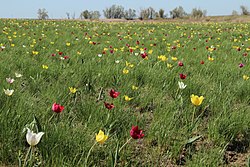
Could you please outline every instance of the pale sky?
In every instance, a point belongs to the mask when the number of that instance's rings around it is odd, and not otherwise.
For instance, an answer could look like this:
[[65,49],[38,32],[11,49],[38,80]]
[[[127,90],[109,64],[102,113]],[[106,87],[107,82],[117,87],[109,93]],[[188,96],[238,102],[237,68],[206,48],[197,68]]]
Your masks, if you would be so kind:
[[145,8],[152,6],[157,12],[161,7],[169,15],[169,11],[173,9],[178,6],[182,6],[187,13],[190,13],[193,8],[207,9],[207,15],[230,15],[234,9],[240,13],[240,6],[242,5],[247,6],[250,10],[250,0],[0,0],[0,18],[37,18],[37,12],[39,8],[45,8],[48,12],[49,17],[54,19],[59,18],[66,18],[66,12],[69,12],[72,16],[75,12],[75,17],[78,18],[81,12],[86,9],[91,10],[99,10],[102,16],[103,14],[102,10],[114,4],[118,5],[122,5],[126,9],[131,8],[137,10],[138,14],[140,9]]

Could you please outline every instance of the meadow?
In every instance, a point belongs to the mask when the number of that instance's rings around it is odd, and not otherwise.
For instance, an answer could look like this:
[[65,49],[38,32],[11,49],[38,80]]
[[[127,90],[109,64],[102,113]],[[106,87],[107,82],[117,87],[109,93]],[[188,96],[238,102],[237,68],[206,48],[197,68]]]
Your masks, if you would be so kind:
[[[150,23],[140,22],[136,23],[68,21],[64,20],[60,21],[52,20],[45,21],[31,20],[0,19],[0,109],[0,166],[129,166],[246,166],[250,164],[250,151],[249,147],[250,137],[250,69],[249,65],[250,47],[250,23],[159,23]],[[45,132],[38,137],[35,133]]]

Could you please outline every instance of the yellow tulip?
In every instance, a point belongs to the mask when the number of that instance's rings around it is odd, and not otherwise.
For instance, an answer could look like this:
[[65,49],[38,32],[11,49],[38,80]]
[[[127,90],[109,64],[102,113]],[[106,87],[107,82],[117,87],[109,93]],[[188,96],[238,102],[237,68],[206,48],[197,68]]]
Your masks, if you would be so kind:
[[129,72],[129,70],[125,68],[123,70],[123,74],[128,74]]
[[245,75],[243,75],[243,79],[246,80],[250,79],[249,78],[249,76]]
[[191,97],[191,101],[193,105],[197,106],[201,105],[201,104],[204,99],[204,97],[202,96],[199,97],[199,96],[192,94]]
[[125,95],[124,97],[125,101],[131,101],[133,98],[128,97],[130,96]]
[[133,85],[132,88],[132,90],[137,90],[139,88]]
[[72,87],[69,87],[70,92],[74,94],[75,92],[76,94],[77,89]]
[[44,69],[48,69],[48,66],[46,65],[42,65],[43,70]]
[[101,130],[100,129],[98,134],[96,134],[96,141],[101,144],[103,144],[108,138],[108,136],[104,134],[105,133]]

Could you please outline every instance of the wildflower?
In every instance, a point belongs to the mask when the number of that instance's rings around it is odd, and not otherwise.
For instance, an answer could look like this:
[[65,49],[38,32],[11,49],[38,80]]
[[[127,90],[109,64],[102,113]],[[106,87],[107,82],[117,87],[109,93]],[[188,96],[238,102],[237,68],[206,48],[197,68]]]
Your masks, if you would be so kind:
[[68,42],[67,41],[66,46],[70,46],[72,44]]
[[208,58],[209,61],[214,61],[214,58],[210,56]]
[[180,75],[179,73],[180,79],[184,80],[185,79],[187,75],[185,75],[181,73]]
[[46,65],[42,65],[43,70],[44,69],[48,69],[48,66]]
[[204,64],[205,63],[202,59],[202,61],[200,61],[200,64]]
[[180,66],[184,66],[183,62],[181,61],[179,61],[178,64]]
[[109,93],[112,98],[117,98],[119,96],[120,92],[118,92],[113,89],[111,89]]
[[15,81],[14,79],[10,78],[6,78],[6,81],[11,84]]
[[41,139],[41,138],[44,134],[44,132],[34,133],[33,134],[33,130],[32,132],[28,127],[27,130],[26,139],[28,143],[30,146],[34,146],[38,144]]
[[76,94],[77,89],[72,87],[69,87],[70,92],[74,94],[75,92]]
[[104,102],[105,107],[110,110],[114,108],[115,107],[113,103],[110,103]]
[[201,105],[201,104],[204,99],[204,97],[202,96],[199,97],[199,96],[193,94],[189,97],[191,97],[191,101],[193,105],[197,106]]
[[8,96],[11,96],[13,94],[14,90],[12,89],[3,89],[5,94]]
[[98,134],[96,134],[96,141],[101,144],[103,144],[108,138],[108,136],[104,134],[105,133],[101,130],[100,129]]
[[54,103],[52,106],[52,110],[57,113],[59,113],[63,111],[64,110],[64,106],[59,105],[61,104]]
[[16,73],[15,74],[16,78],[19,78],[23,76],[22,74]]
[[133,85],[132,86],[132,90],[137,90],[139,88]]
[[139,139],[144,137],[143,130],[139,130],[138,126],[132,126],[132,127],[130,131],[130,136],[134,139]]
[[121,62],[118,60],[116,60],[115,63],[118,64]]
[[245,64],[241,63],[239,65],[240,68],[244,67],[244,65]]
[[101,58],[102,56],[102,54],[98,54],[98,57]]
[[186,86],[183,82],[179,82],[178,80],[178,83],[179,89],[185,89],[187,85]]
[[125,95],[124,97],[125,101],[131,101],[133,98],[128,97],[130,96]]
[[174,61],[177,61],[177,57],[172,57],[170,58]]
[[170,68],[172,68],[173,65],[168,63],[167,62],[167,67]]
[[33,56],[34,55],[38,55],[39,52],[37,51],[32,51]]
[[163,62],[168,60],[168,58],[164,55],[160,55],[159,57],[158,55],[158,60],[163,61]]
[[125,68],[123,70],[123,74],[128,74],[129,72],[129,70]]
[[246,75],[243,75],[243,78],[244,80],[248,80],[250,77]]

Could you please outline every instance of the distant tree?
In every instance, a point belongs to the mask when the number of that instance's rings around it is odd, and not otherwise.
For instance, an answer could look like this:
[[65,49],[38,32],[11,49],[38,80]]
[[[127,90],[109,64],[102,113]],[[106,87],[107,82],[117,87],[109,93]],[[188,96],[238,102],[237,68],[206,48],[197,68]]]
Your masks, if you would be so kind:
[[159,11],[159,16],[160,18],[164,18],[164,11],[165,10],[161,9]]
[[38,16],[38,19],[44,20],[49,18],[48,13],[45,8],[41,9],[38,9],[38,14],[37,12]]
[[145,19],[154,19],[156,16],[156,11],[151,7],[145,9],[141,9],[139,19],[142,19],[140,20]]
[[233,10],[232,13],[233,16],[238,16],[239,15],[237,11],[235,10]]
[[207,10],[196,9],[198,8],[193,8],[191,13],[191,17],[198,18],[205,17],[207,12],[205,11]]
[[187,14],[184,10],[182,6],[178,6],[180,7],[177,7],[171,11],[170,12],[170,16],[174,19],[175,18],[179,18],[187,15]]
[[80,19],[99,19],[100,17],[101,16],[99,11],[92,11],[84,10],[80,15]]
[[107,8],[104,10],[103,9],[104,16],[108,19],[119,19],[123,18],[125,13],[124,12],[124,7],[119,5],[112,5],[111,7]]
[[68,12],[66,12],[67,19],[70,19],[70,13]]
[[89,19],[89,11],[87,10],[83,10],[85,11],[81,12],[80,17],[80,19]]
[[136,16],[136,10],[129,8],[129,9],[125,11],[124,15],[125,19],[129,20],[133,20]]
[[75,12],[74,12],[71,17],[73,19],[75,19]]
[[101,15],[99,11],[91,11],[89,14],[89,19],[99,19]]
[[247,7],[242,5],[240,7],[242,12],[241,15],[250,15],[250,12],[249,12]]

